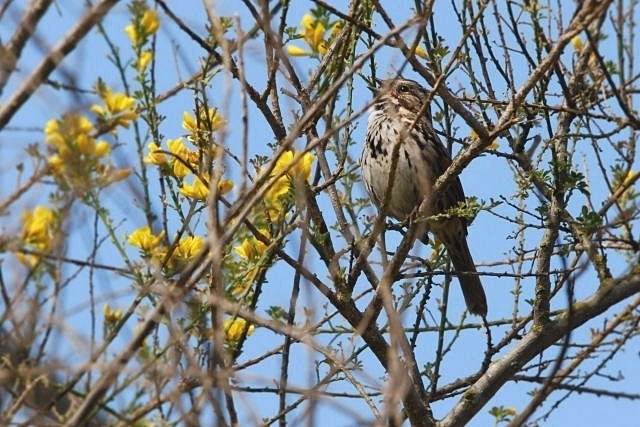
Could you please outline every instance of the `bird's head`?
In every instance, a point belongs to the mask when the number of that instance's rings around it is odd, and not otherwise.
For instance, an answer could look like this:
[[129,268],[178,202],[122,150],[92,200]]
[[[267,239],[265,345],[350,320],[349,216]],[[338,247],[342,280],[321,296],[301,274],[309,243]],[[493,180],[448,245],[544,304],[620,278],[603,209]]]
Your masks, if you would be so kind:
[[380,104],[397,109],[397,111],[402,112],[402,110],[415,114],[419,112],[428,95],[428,91],[415,81],[409,79],[399,78],[394,79],[382,80],[377,80],[379,87],[370,87],[374,92],[377,99],[376,104]]

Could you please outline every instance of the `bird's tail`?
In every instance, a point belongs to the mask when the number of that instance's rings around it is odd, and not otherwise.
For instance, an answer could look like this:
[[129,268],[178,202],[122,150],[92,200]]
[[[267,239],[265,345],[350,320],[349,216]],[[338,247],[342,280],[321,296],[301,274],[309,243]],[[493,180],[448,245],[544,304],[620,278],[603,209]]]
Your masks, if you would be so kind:
[[456,271],[461,273],[458,276],[461,287],[468,311],[473,314],[485,317],[487,313],[487,305],[486,296],[480,280],[479,276],[474,274],[464,274],[464,272],[471,273],[476,273],[475,265],[469,249],[464,235],[443,241]]

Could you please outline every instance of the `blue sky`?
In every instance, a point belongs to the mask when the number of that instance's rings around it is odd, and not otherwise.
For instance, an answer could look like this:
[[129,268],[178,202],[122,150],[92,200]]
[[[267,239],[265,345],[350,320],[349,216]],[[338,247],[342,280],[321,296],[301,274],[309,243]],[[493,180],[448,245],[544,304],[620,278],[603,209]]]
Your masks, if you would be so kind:
[[[0,159],[1,199],[16,187],[15,165],[23,162],[28,173],[30,165],[24,151],[29,144],[44,145],[41,129],[47,120],[72,111],[85,112],[98,98],[91,96],[76,96],[44,86],[23,107],[0,136]],[[158,93],[162,93],[197,70],[203,52],[161,14],[163,22],[157,42],[156,71]],[[637,403],[575,394],[555,411],[545,425],[629,425],[629,418],[638,408]],[[75,76],[78,87],[90,89],[98,77],[117,90],[123,90],[120,78],[107,59],[108,49],[102,37],[94,30],[63,63],[62,68]],[[12,78],[0,98],[1,103],[41,59],[43,50],[55,43],[71,26],[82,11],[81,2],[60,2],[51,8],[39,26],[40,46],[30,42],[19,65],[20,69]],[[496,199],[501,195],[512,198],[516,187],[510,169],[503,159],[487,155],[473,161],[461,175],[466,194],[485,200]],[[506,237],[515,230],[512,225],[486,212],[481,212],[469,230],[469,245],[477,263],[490,263],[512,255],[516,241]],[[75,348],[66,341],[74,334],[88,338],[88,290],[82,287],[82,281],[77,281],[64,291],[62,312],[70,329],[60,335],[59,357],[81,361],[87,350]],[[474,372],[482,358],[484,338],[482,331],[471,331],[462,334],[443,364],[440,385]],[[111,213],[120,223],[118,231],[122,237],[144,223],[144,215],[132,189],[140,190],[139,182],[131,181],[128,186],[115,186],[104,193]],[[234,152],[239,152],[241,121],[239,92],[235,83],[225,92],[225,75],[214,77],[208,96],[229,121],[225,144]],[[494,405],[522,409],[530,399],[531,384],[508,383],[469,425],[476,426],[491,425],[494,419],[486,412]],[[491,318],[510,317],[513,308],[511,291],[514,285],[512,278],[486,277],[484,281],[489,301]],[[183,135],[181,124],[182,112],[194,110],[190,91],[183,91],[158,107],[166,117],[161,129],[166,137],[172,138]],[[96,276],[98,308],[105,300],[116,306],[126,306],[133,298],[128,281],[99,271]],[[288,306],[292,270],[278,264],[269,273],[263,296],[263,308],[272,305]],[[93,215],[79,206],[74,212],[74,228],[70,238],[69,255],[84,259],[92,246],[86,237],[92,233]],[[121,3],[109,14],[103,25],[125,57],[132,54],[123,29],[129,19],[126,3]],[[300,345],[294,345],[291,382],[301,386],[309,384],[318,357]],[[40,186],[21,200],[2,221],[2,233],[14,232],[19,228],[21,210],[46,200],[50,187]],[[250,149],[252,154],[270,154],[267,144],[273,142],[272,133],[256,110],[250,110]],[[248,80],[262,89],[265,71],[261,39],[255,39],[245,47]],[[283,339],[259,328],[248,342],[241,360],[247,360],[281,343]],[[453,16],[449,5],[436,1],[437,29],[447,44],[455,45],[460,35],[456,23],[446,24]],[[298,319],[304,319],[303,305],[312,309],[311,319],[317,320],[325,314],[325,301],[309,284],[303,283]],[[112,142],[123,143],[114,153],[115,162],[121,167],[136,166],[132,132],[122,132]],[[636,342],[615,357],[606,371],[631,373],[637,364],[640,348]],[[404,59],[399,52],[384,47],[375,58],[380,76],[393,75]],[[320,404],[316,419],[321,426],[330,418],[335,425],[350,425],[351,413],[331,404]],[[205,21],[199,1],[197,7],[175,8],[192,30],[203,34]],[[218,10],[221,16],[237,16],[246,31],[253,21],[240,2],[221,2]],[[248,397],[251,407],[263,416],[273,415],[277,397],[265,394]],[[637,393],[637,378],[627,378],[611,385],[608,380],[596,378],[587,385]],[[273,358],[250,372],[256,384],[277,375],[280,359]],[[436,334],[426,333],[420,336],[418,357],[421,362],[429,361],[435,352]],[[376,362],[366,351],[361,358],[367,369],[356,375],[366,382],[377,382],[381,373]],[[583,165],[595,178],[590,189],[596,200],[602,200],[606,193],[593,168],[592,155],[585,149]],[[407,0],[385,3],[397,24],[407,16],[414,3]],[[461,293],[454,279],[450,293],[450,318],[456,320],[463,308]],[[357,77],[354,81],[356,109],[360,108],[371,98],[364,81]],[[295,1],[289,13],[292,26],[310,9],[310,2]],[[317,63],[311,58],[294,58],[293,63],[301,76],[308,76]],[[447,85],[459,95],[468,84],[463,73],[457,72],[447,80]],[[111,248],[99,253],[97,262],[119,266],[123,263]],[[575,339],[584,342],[589,339],[589,327],[602,327],[604,317],[600,316],[575,334]],[[585,296],[596,288],[597,282],[593,278],[579,280],[576,295]],[[441,418],[454,402],[455,398],[433,404],[434,415]],[[365,120],[364,116],[355,122],[354,140],[363,140]],[[283,101],[284,116],[291,124],[295,119],[289,110],[297,110],[296,103]],[[458,139],[469,135],[469,128],[459,119],[454,122]],[[351,411],[368,412],[354,399],[339,402]],[[523,64],[516,64],[516,80],[526,79],[528,70]],[[625,264],[622,257],[613,260],[615,275],[623,272]],[[7,40],[13,29],[11,25],[1,25],[0,38]],[[430,311],[437,316],[436,300],[442,293],[434,288]],[[320,197],[327,218],[334,218],[326,197]],[[288,253],[296,254],[299,243],[292,237],[287,246]],[[429,250],[418,243],[412,253],[428,256]],[[507,328],[493,328],[494,342],[498,341]],[[523,283],[528,298],[531,294],[533,281],[527,278]],[[544,359],[552,358],[560,349],[552,347],[543,354]],[[529,247],[540,237],[538,232],[528,232]],[[325,270],[311,256],[307,267]],[[496,212],[513,215],[513,210],[502,205]],[[376,20],[373,29],[384,34],[386,28]],[[398,241],[396,233],[390,232],[387,239],[390,245]],[[351,156],[358,158],[360,149],[359,145],[352,148]],[[118,343],[123,344],[131,336],[126,330]],[[346,10],[344,1],[331,3],[341,10]],[[497,87],[497,96],[507,98],[503,88]],[[562,59],[570,64],[572,52],[568,51]],[[21,271],[10,269],[14,279],[20,278]],[[553,303],[562,307],[564,301],[560,295]],[[563,393],[556,393],[547,401],[552,403]],[[528,312],[528,304],[520,303],[521,312]],[[56,72],[51,78],[63,80],[62,73]],[[358,290],[367,289],[367,283],[358,283]],[[574,6],[566,1],[565,14]],[[543,139],[547,136],[542,127],[538,130]],[[325,343],[329,336],[321,336],[318,341]],[[301,148],[305,141],[301,138],[296,145]],[[130,249],[130,256],[136,258],[136,250]],[[417,78],[407,70],[405,77]],[[505,271],[506,267],[500,266],[493,271]],[[238,173],[230,167],[230,177]],[[341,340],[347,347],[350,340]],[[376,213],[372,206],[369,215]]]

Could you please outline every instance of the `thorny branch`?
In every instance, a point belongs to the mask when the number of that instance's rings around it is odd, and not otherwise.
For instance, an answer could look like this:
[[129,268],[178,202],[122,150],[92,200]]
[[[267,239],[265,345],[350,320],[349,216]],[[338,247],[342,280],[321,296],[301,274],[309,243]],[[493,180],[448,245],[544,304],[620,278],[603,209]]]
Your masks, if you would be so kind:
[[[269,424],[311,420],[330,404],[358,424],[463,425],[484,414],[487,404],[509,382],[542,384],[510,423],[518,426],[536,415],[548,418],[565,399],[583,393],[637,400],[637,395],[588,385],[590,380],[615,365],[621,349],[637,338],[639,281],[637,227],[640,220],[636,150],[638,124],[637,1],[583,1],[570,10],[562,3],[478,1],[442,3],[425,0],[400,13],[382,1],[353,0],[343,9],[327,1],[314,0],[302,21],[291,1],[244,0],[228,7],[233,13],[208,0],[193,14],[165,1],[100,1],[87,10],[31,71],[20,67],[30,42],[47,36],[42,24],[54,11],[47,0],[31,0],[22,7],[7,1],[0,9],[1,19],[16,19],[11,38],[1,46],[0,89],[15,88],[0,105],[0,128],[5,136],[34,124],[12,123],[37,102],[36,93],[55,87],[81,98],[104,71],[95,66],[89,79],[79,75],[73,85],[55,85],[56,76],[95,26],[101,26],[117,74],[136,101],[134,133],[117,124],[118,112],[96,124],[119,163],[140,168],[121,188],[115,179],[88,189],[51,158],[57,148],[50,121],[46,128],[48,143],[29,145],[18,167],[1,173],[11,184],[0,199],[0,212],[8,218],[25,208],[24,223],[3,227],[1,239],[0,296],[5,311],[1,318],[2,422],[132,424],[150,417],[172,423]],[[448,170],[436,180],[433,198],[457,176],[480,196],[454,214],[477,220],[470,227],[470,241],[496,240],[493,245],[472,244],[489,297],[490,313],[484,326],[499,342],[484,337],[482,323],[460,314],[459,296],[447,284],[456,280],[438,243],[415,244],[423,234],[419,224],[391,224],[384,215],[375,216],[362,190],[358,161],[367,111],[373,101],[364,87],[378,76],[400,74],[431,85],[432,96],[422,109],[451,148],[460,148]],[[131,14],[134,31],[150,31],[149,9],[157,12],[161,31],[131,37],[134,59],[112,40],[112,19]],[[87,340],[81,325],[76,331],[64,316],[99,313],[104,300],[104,336]],[[34,231],[35,211],[27,209],[30,200],[46,199],[60,222]],[[131,249],[138,212],[143,210],[156,249]],[[169,125],[178,122],[175,103],[191,95],[196,117],[176,135]],[[89,254],[77,252],[87,214],[96,221]],[[206,196],[189,199],[189,175],[205,184]],[[254,405],[264,392],[277,396],[277,403],[262,413]],[[71,360],[57,357],[61,348],[92,348]],[[96,299],[94,277],[115,285]],[[475,169],[490,163],[491,171],[474,187]],[[143,151],[151,138],[165,164]],[[110,177],[116,166],[98,163],[94,172]],[[190,70],[187,79],[168,77],[170,68]],[[89,298],[66,301],[68,294],[85,295],[84,282],[90,283]],[[81,113],[71,104],[51,120]],[[112,310],[115,297],[129,298],[123,311]],[[471,361],[464,366],[450,366],[457,353]],[[395,169],[404,135],[400,135],[390,169]],[[443,411],[432,415],[430,404],[444,400]],[[222,190],[227,177],[237,185],[231,194]],[[488,350],[470,355],[465,342]],[[33,244],[44,234],[52,238],[45,246]],[[564,394],[552,404],[544,404],[559,391]],[[174,149],[180,136],[187,149]],[[119,188],[116,204],[107,199]],[[92,48],[83,53],[98,62]],[[163,234],[152,233],[161,221]],[[202,245],[186,246],[202,237]]]

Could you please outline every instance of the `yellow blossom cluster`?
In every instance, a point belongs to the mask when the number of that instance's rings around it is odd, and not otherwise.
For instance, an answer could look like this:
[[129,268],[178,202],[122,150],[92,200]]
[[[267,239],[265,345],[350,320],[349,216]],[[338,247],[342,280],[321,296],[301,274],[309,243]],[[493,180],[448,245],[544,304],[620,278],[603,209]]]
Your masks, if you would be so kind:
[[211,144],[210,136],[212,132],[218,131],[225,124],[225,120],[223,116],[219,114],[216,108],[210,107],[212,108],[200,108],[197,113],[197,117],[195,117],[188,112],[183,112],[183,117],[182,126],[188,133],[188,139],[197,145]]
[[167,163],[167,159],[160,146],[156,142],[152,142],[147,145],[148,150],[148,154],[143,159],[144,163],[157,165],[159,166],[163,165]]
[[153,58],[153,52],[151,51],[144,51],[142,52],[141,52],[135,65],[135,66],[138,71],[138,72],[143,73],[146,69]]
[[584,47],[584,43],[579,35],[575,35],[571,40],[571,44],[576,52],[580,53]]
[[281,207],[282,201],[282,197],[289,193],[295,181],[307,181],[311,172],[311,165],[316,157],[311,153],[306,153],[301,156],[293,150],[286,150],[278,159],[271,174],[272,177],[279,175],[283,171],[288,171],[284,175],[275,180],[271,185],[265,196],[265,201],[268,206],[277,207]]
[[315,158],[313,154],[290,150],[286,150],[279,155],[269,175],[266,192],[262,204],[254,210],[251,220],[258,228],[259,234],[266,237],[268,241],[260,240],[250,233],[242,236],[234,242],[232,252],[238,257],[227,257],[229,270],[235,272],[228,288],[229,294],[239,298],[243,295],[249,295],[252,286],[273,260],[265,254],[270,246],[278,245],[283,241],[277,235],[280,225],[287,214],[292,202],[291,196],[295,187],[299,185],[305,185],[311,174],[311,169]]
[[[256,212],[252,222],[259,225],[259,232],[272,242],[271,224],[281,221],[285,216],[291,202],[290,195],[293,188],[309,179],[312,165],[315,159],[314,154],[297,152],[293,150],[286,150],[279,156],[270,175],[269,187],[264,198],[264,203]],[[255,279],[265,266],[263,256],[268,248],[268,244],[252,235],[239,239],[233,250],[240,260],[237,264],[239,268],[238,280],[233,283],[231,291],[232,295],[238,295],[248,290]]]
[[174,252],[173,257],[182,263],[186,263],[192,260],[202,251],[205,242],[203,238],[198,236],[186,236],[188,237],[183,237],[179,240]]
[[[187,184],[185,181],[180,188],[180,193],[192,199],[205,201],[209,195],[209,187],[200,177],[196,176],[192,184]],[[224,195],[231,191],[234,185],[232,181],[224,179],[219,181],[217,186],[218,188],[218,195]],[[208,182],[209,177],[205,175],[205,178]]]
[[156,11],[152,9],[146,9],[141,13],[134,17],[131,23],[125,27],[125,32],[131,41],[132,45],[137,48],[138,47],[145,43],[148,38],[156,33],[160,24],[158,16]]
[[82,155],[102,157],[110,152],[110,145],[105,141],[98,141],[92,136],[93,130],[93,124],[84,116],[77,114],[69,114],[58,120],[50,120],[46,123],[44,131],[46,142],[50,144],[57,153],[50,159],[50,163],[55,167],[63,163],[71,157],[78,154]]
[[115,169],[104,160],[111,150],[109,143],[103,140],[96,140],[93,124],[84,116],[77,114],[64,115],[61,119],[47,121],[44,129],[45,139],[52,151],[48,161],[54,176],[63,188],[71,188],[80,193],[88,190],[93,186],[103,187],[115,182],[126,178],[131,173],[131,169]]
[[[168,151],[170,154],[166,155],[157,143],[153,142],[148,144],[148,153],[143,160],[145,163],[152,164],[159,166],[175,178],[182,180],[193,171],[199,170],[199,152],[187,148],[182,138],[167,140]],[[208,182],[210,178],[206,173],[202,177],[198,176],[194,177],[191,183],[181,182],[180,193],[189,198],[202,201],[206,200],[209,194],[209,189]],[[224,195],[228,193],[233,189],[234,185],[231,180],[221,179],[218,183],[218,195]],[[211,154],[215,156],[216,146]]]
[[104,320],[107,325],[114,325],[119,322],[122,318],[124,313],[122,309],[117,309],[115,310],[111,308],[109,304],[105,304],[103,307],[103,314]]
[[[242,241],[241,245],[235,248],[235,251],[239,257],[245,260],[253,260],[261,257],[264,253],[267,247],[265,243],[259,240],[252,236],[253,237],[246,238]],[[265,230],[260,230],[261,234],[269,236],[269,233]]]
[[41,250],[45,250],[50,246],[57,221],[55,213],[47,207],[43,206],[38,206],[32,211],[25,211],[22,216],[23,225],[22,238],[25,243]]
[[145,163],[161,166],[167,165],[171,175],[181,180],[190,173],[191,168],[197,171],[198,165],[198,153],[187,148],[182,138],[175,139],[167,139],[168,152],[172,154],[166,157],[156,142],[148,143],[148,155],[143,159]]
[[113,93],[109,88],[105,88],[101,94],[104,105],[93,105],[91,109],[99,118],[100,122],[107,124],[109,128],[119,126],[128,128],[131,122],[138,117],[135,100],[123,93]]
[[157,32],[160,24],[157,12],[152,9],[146,8],[136,13],[135,13],[130,24],[125,27],[125,31],[131,42],[137,57],[133,65],[140,74],[144,73],[149,64],[153,59],[153,51],[145,47],[145,43]]
[[415,55],[428,60],[429,58],[429,56],[425,49],[419,45],[417,45],[414,50]]
[[[490,142],[490,144],[485,148],[488,150],[498,150],[500,146],[499,142],[495,139]],[[476,130],[471,129],[470,134],[469,136],[472,141],[478,140],[479,138],[478,134],[474,131]]]
[[638,172],[631,170],[625,173],[620,173],[616,175],[613,181],[617,183],[616,188],[626,187],[627,188],[623,191],[618,200],[621,206],[625,206],[629,201],[636,198],[638,194],[636,190],[636,185],[631,183],[635,183],[638,178]]
[[242,318],[237,317],[235,318],[228,318],[223,321],[223,327],[225,331],[225,341],[228,343],[234,343],[239,341],[246,330],[246,336],[250,335],[255,331],[255,326],[249,324],[246,320]]
[[[58,226],[58,219],[56,213],[48,207],[38,205],[33,210],[23,212],[22,217],[22,225],[21,239],[24,245],[29,249],[39,252],[46,252],[51,249]],[[33,267],[37,264],[40,257],[18,253],[18,259],[26,265]]]
[[149,226],[144,226],[139,228],[129,235],[128,241],[132,246],[136,246],[144,252],[150,252],[154,249],[160,246],[163,241],[164,235],[164,231],[157,235],[153,234]]
[[[239,263],[228,259],[239,268],[234,276],[228,291],[233,295],[237,297],[244,294],[250,290],[257,277],[262,274],[267,266],[268,259],[263,257],[269,245],[251,235],[240,239],[240,243],[233,248],[234,251],[239,258]],[[266,237],[270,240],[273,240],[269,230],[265,228],[257,229],[261,235]]]
[[[159,262],[163,262],[169,253],[169,249],[164,245],[164,231],[154,235],[149,226],[143,226],[134,231],[129,235],[128,240],[129,244],[140,249],[146,257],[149,257]],[[176,243],[167,262],[167,266],[171,269],[180,267],[190,262],[201,252],[204,247],[205,242],[204,238],[197,236],[186,236],[180,238]]]
[[288,53],[293,56],[304,56],[323,55],[327,52],[328,47],[337,36],[344,25],[342,21],[337,21],[332,24],[330,33],[328,38],[325,38],[326,28],[329,25],[326,18],[320,18],[316,17],[311,14],[305,14],[302,19],[300,24],[302,28],[300,34],[310,48],[310,50],[294,45],[289,45],[287,48]]

